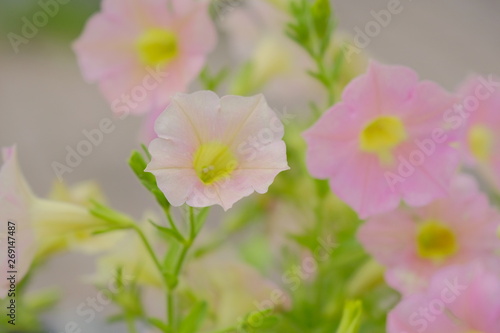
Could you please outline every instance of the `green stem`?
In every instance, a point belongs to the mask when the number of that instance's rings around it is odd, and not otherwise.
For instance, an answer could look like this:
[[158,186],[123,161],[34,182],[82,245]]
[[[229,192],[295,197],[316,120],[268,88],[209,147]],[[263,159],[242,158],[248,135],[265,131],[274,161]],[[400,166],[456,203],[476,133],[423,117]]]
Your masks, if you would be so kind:
[[180,255],[175,267],[174,274],[175,278],[176,276],[177,278],[181,271],[186,258],[189,251],[197,235],[195,228],[195,224],[194,209],[191,207],[189,207],[189,238],[185,244]]
[[163,269],[161,264],[152,247],[144,233],[138,226],[134,226],[133,228],[138,234],[146,248],[152,259],[155,265],[162,276],[163,276]]
[[208,333],[224,333],[237,332],[237,327],[231,327],[229,328],[228,328],[220,330],[212,331]]
[[169,208],[164,208],[164,211],[170,226],[174,231],[180,235],[182,235],[182,234],[179,230],[173,218]]
[[144,233],[139,227],[135,226],[134,229],[138,234],[146,248],[152,259],[158,271],[163,278],[164,283],[166,287],[167,294],[166,307],[168,324],[170,324],[173,328],[174,324],[175,315],[174,308],[174,299],[173,290],[166,279],[163,273],[163,268],[150,243]]
[[173,330],[174,326],[175,328],[175,323],[174,298],[174,294],[173,290],[169,289],[168,291],[167,289],[167,314],[168,322]]
[[[176,263],[174,270],[174,277],[177,281],[180,274],[185,261],[187,257],[188,253],[192,246],[198,234],[196,227],[194,209],[190,206],[188,211],[189,223],[189,238],[186,242],[182,244],[183,246],[182,250]],[[174,302],[175,304],[175,292],[177,285],[176,285],[167,290],[167,298],[168,314],[169,322],[174,332],[176,331],[176,324],[175,320],[176,316]]]
[[136,333],[138,332],[135,325],[134,319],[129,316],[126,317],[126,322],[129,333]]
[[[134,225],[133,228],[137,233],[141,239],[159,272],[162,277],[166,287],[167,293],[166,302],[168,323],[175,333],[176,327],[175,300],[175,293],[176,285],[171,287],[163,271],[163,267],[155,253],[149,241],[143,231],[138,226]],[[182,243],[183,246],[182,251],[175,265],[174,272],[174,277],[177,281],[188,253],[194,241],[198,234],[196,230],[194,209],[189,206],[189,239]],[[178,229],[172,216],[169,210],[165,209],[165,213],[170,224],[173,229],[181,234]],[[130,332],[136,332],[135,329]]]
[[318,55],[313,57],[317,67],[318,73],[323,75],[323,76],[324,81],[321,81],[325,87],[327,91],[328,95],[328,107],[331,107],[334,103],[336,98],[335,96],[334,85],[335,83],[330,79],[328,75],[325,76],[324,74],[328,72],[324,63],[324,58],[322,55]]
[[190,230],[190,240],[192,243],[196,237],[195,222],[194,211],[193,207],[189,207],[189,212]]

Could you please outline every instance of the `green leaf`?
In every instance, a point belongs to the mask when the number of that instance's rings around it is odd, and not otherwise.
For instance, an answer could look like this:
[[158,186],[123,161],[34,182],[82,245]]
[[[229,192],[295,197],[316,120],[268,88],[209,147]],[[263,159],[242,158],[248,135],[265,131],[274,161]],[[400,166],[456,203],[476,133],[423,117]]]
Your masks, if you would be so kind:
[[112,232],[119,230],[123,230],[125,228],[110,228],[106,229],[98,230],[92,232],[92,235],[99,235],[107,233]]
[[198,234],[201,229],[203,226],[207,218],[210,211],[210,207],[203,207],[205,208],[201,208],[195,218],[195,234]]
[[109,316],[106,320],[107,322],[111,324],[111,323],[115,323],[119,322],[124,321],[126,320],[126,316],[124,314],[120,313],[121,314],[117,314]]
[[273,262],[273,258],[268,254],[272,252],[271,251],[268,239],[263,234],[259,234],[250,238],[243,243],[240,249],[241,255],[245,261],[255,267],[260,271],[264,273],[268,271],[272,266]]
[[218,88],[227,77],[229,73],[229,69],[227,68],[223,68],[215,74],[211,74],[209,70],[208,66],[205,66],[201,72],[199,76],[199,79],[206,90],[216,91]]
[[149,151],[147,146],[145,144],[141,144],[141,148],[142,148],[145,154],[148,159],[148,161],[151,161],[152,157]]
[[206,317],[207,313],[207,302],[200,302],[193,307],[190,312],[181,323],[179,333],[196,333],[201,327]]
[[329,0],[316,0],[314,4],[312,5],[311,10],[312,19],[316,34],[321,40],[328,36],[331,28],[331,6]]
[[262,325],[261,323],[260,328],[266,329],[267,328],[271,328],[275,326],[279,323],[279,319],[277,316],[273,315],[267,315],[264,319]]
[[358,300],[354,301],[349,301],[345,304],[344,309],[342,316],[341,322],[336,332],[337,333],[358,333],[362,315],[363,310],[362,309],[362,302]]
[[182,243],[185,243],[185,239],[184,238],[181,234],[174,230],[166,227],[160,226],[150,219],[148,219],[148,222],[153,225],[156,229],[164,234],[169,236]]
[[137,177],[146,189],[154,195],[159,205],[166,209],[170,209],[170,204],[163,193],[157,185],[156,179],[154,175],[150,173],[145,171],[147,163],[141,153],[137,151],[133,151],[129,160],[129,165]]
[[61,296],[59,290],[55,289],[47,289],[40,291],[36,292],[32,292],[32,293],[25,296],[26,307],[35,312],[41,312],[51,308],[60,300]]
[[104,205],[96,201],[91,200],[92,206],[89,210],[92,215],[110,223],[109,227],[97,232],[98,233],[103,233],[111,231],[118,229],[130,228],[136,224],[133,219],[126,215],[122,213],[116,211],[111,208]]
[[252,61],[248,61],[242,65],[240,69],[236,74],[231,85],[231,94],[237,95],[241,95],[243,96],[252,94],[256,92],[259,88],[256,83],[254,77],[254,65]]
[[173,273],[175,270],[176,265],[185,245],[178,242],[171,242],[169,246],[168,250],[164,258],[163,263],[163,275],[167,280],[169,287],[173,288],[178,284],[178,280]]
[[305,248],[309,249],[309,250],[313,251],[317,248],[318,244],[317,242],[316,235],[313,230],[306,230],[304,233],[300,234],[288,234],[288,237],[293,240],[298,244]]
[[178,285],[179,281],[178,276],[177,278],[174,274],[167,272],[163,272],[163,275],[169,287],[169,288],[173,289],[174,288]]
[[328,180],[320,180],[316,179],[314,180],[315,182],[316,190],[319,198],[324,198],[331,193],[331,192]]
[[159,329],[164,332],[169,332],[171,331],[171,327],[160,319],[152,317],[147,319],[148,323],[153,326]]

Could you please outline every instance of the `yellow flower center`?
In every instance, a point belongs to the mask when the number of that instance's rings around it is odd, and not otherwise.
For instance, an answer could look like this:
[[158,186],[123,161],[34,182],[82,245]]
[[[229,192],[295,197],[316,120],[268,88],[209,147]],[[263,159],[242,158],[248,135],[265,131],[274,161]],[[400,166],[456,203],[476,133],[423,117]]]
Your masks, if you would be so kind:
[[166,64],[175,58],[178,54],[179,50],[178,43],[178,39],[176,35],[173,31],[165,29],[154,28],[147,31],[137,40],[137,47],[141,61],[146,65],[154,66]]
[[468,141],[469,147],[473,155],[479,160],[483,162],[487,162],[491,157],[493,153],[494,139],[494,135],[492,131],[487,126],[481,125],[475,125],[469,130],[468,137]]
[[417,250],[419,255],[423,258],[440,261],[454,254],[458,250],[458,246],[455,234],[448,226],[437,221],[428,221],[420,224],[417,236]]
[[385,164],[389,164],[393,162],[394,158],[391,151],[404,141],[406,140],[407,134],[403,123],[399,118],[392,116],[380,116],[368,124],[363,130],[360,135],[360,150],[367,152],[377,154],[381,162]]
[[194,154],[193,161],[193,165],[196,172],[201,181],[206,184],[211,184],[221,179],[229,177],[236,168],[238,164],[236,158],[228,146],[218,142],[210,142],[201,145]]

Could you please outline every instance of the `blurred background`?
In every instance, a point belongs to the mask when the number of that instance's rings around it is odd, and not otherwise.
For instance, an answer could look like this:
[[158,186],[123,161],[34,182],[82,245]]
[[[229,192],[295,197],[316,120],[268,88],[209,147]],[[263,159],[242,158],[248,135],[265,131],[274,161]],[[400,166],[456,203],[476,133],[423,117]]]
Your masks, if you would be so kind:
[[[101,119],[113,117],[109,107],[96,86],[84,83],[70,45],[80,34],[88,17],[100,8],[100,0],[65,0],[55,15],[15,52],[9,41],[9,33],[20,34],[26,18],[30,19],[42,8],[36,0],[0,0],[0,146],[17,144],[20,160],[24,173],[37,195],[47,195],[56,177],[51,165],[55,161],[64,163],[67,146],[74,147],[84,138],[83,131],[98,128]],[[415,69],[422,78],[436,81],[451,90],[471,72],[500,74],[500,0],[462,0],[446,1],[424,0],[401,0],[402,12],[393,16],[390,24],[368,42],[366,50],[372,57],[386,63],[407,65]],[[112,206],[125,211],[138,218],[152,202],[128,169],[126,162],[131,150],[138,147],[142,118],[129,117],[124,120],[113,118],[117,129],[105,136],[103,142],[92,151],[73,172],[64,175],[64,180],[70,184],[89,179],[99,181]],[[63,290],[64,301],[46,317],[54,332],[64,332],[65,322],[78,319],[74,309],[89,296],[95,297],[96,289],[81,282],[81,277],[92,273],[94,265],[93,258],[66,254],[57,257],[44,267],[35,282],[35,286],[58,286]],[[341,31],[355,35],[358,28],[364,30],[367,23],[374,20],[371,12],[387,8],[389,0],[339,0],[333,2]],[[81,327],[83,332],[119,332],[121,328],[114,326],[103,328],[106,310],[93,323]],[[271,96],[271,102],[297,113],[309,111],[295,108],[286,98],[278,100]],[[213,57],[222,58],[227,50],[221,47]],[[234,7],[233,11],[245,10],[242,5]]]

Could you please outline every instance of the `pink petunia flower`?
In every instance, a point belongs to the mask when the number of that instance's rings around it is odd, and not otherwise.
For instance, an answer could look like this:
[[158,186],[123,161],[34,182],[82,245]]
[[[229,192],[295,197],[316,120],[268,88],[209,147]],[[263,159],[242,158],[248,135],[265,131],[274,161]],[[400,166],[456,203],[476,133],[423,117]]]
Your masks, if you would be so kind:
[[220,98],[211,91],[202,91],[191,94],[179,94],[174,97],[170,105],[157,119],[155,129],[159,138],[152,141],[149,148],[153,158],[146,170],[156,175],[158,185],[172,205],[179,206],[185,203],[196,208],[219,204],[227,211],[236,201],[254,192],[265,193],[277,174],[288,169],[285,144],[282,140],[284,129],[281,122],[275,113],[267,104],[262,94],[252,97],[227,96]]
[[365,248],[372,255],[382,264],[388,267],[386,274],[387,283],[406,295],[426,287],[429,277],[438,270],[446,265],[463,264],[473,260],[495,258],[495,253],[500,247],[500,243],[495,233],[500,223],[500,214],[491,207],[486,196],[480,192],[474,180],[468,176],[458,176],[452,183],[450,190],[450,197],[438,200],[426,206],[418,208],[401,208],[392,212],[383,214],[370,218],[359,230],[358,237]]
[[459,161],[459,153],[450,144],[454,138],[448,133],[443,118],[445,111],[451,108],[456,99],[436,84],[428,81],[419,81],[416,73],[409,68],[398,66],[387,66],[372,62],[367,73],[352,81],[343,92],[342,101],[328,110],[314,126],[303,134],[308,144],[307,159],[308,169],[315,178],[330,178],[330,185],[334,193],[355,209],[362,218],[375,214],[389,211],[396,208],[402,199],[410,206],[422,206],[437,198],[446,196],[450,181]]
[[387,333],[497,333],[500,329],[500,276],[497,270],[474,263],[464,266],[451,266],[440,271],[434,275],[426,292],[420,293],[406,298],[393,310],[389,313],[387,325]]
[[477,76],[467,79],[459,90],[461,96],[463,101],[463,107],[460,113],[456,113],[450,116],[450,121],[454,127],[461,127],[465,124],[465,133],[462,143],[466,153],[466,162],[477,167],[490,180],[500,188],[500,111],[500,84],[497,78],[491,76],[488,78]]
[[140,114],[148,112],[157,107],[164,108],[172,94],[185,91],[187,87],[198,74],[205,62],[207,54],[215,47],[217,35],[208,13],[208,1],[182,0],[103,0],[101,11],[90,19],[82,35],[76,42],[74,46],[82,72],[88,82],[98,82],[101,90],[111,105],[113,111],[119,114]]

